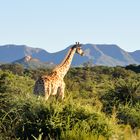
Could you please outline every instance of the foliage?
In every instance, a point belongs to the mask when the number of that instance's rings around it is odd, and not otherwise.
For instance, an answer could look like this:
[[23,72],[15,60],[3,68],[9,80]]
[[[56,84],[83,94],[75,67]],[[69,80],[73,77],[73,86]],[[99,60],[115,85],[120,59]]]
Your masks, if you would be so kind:
[[132,128],[140,128],[140,102],[138,103],[134,106],[128,105],[128,104],[124,106],[120,105],[119,107],[118,118],[122,121],[119,123],[127,124],[131,125]]
[[6,72],[0,72],[0,93],[3,93],[8,92],[12,94],[12,93],[17,94],[21,94],[25,92],[30,92],[32,89],[34,81],[28,77],[24,76],[25,77],[21,76],[15,75],[8,71],[4,71]]
[[90,139],[96,139],[100,140],[107,139],[125,139],[129,138],[134,139],[140,139],[140,78],[140,74],[134,72],[121,67],[114,67],[94,66],[96,67],[91,67],[71,68],[66,77],[65,76],[66,88],[65,92],[66,98],[62,101],[58,100],[54,97],[51,97],[46,103],[43,99],[43,97],[38,97],[33,95],[32,91],[34,83],[33,79],[37,79],[39,75],[45,74],[50,72],[50,70],[42,69],[32,70],[24,69],[22,73],[14,73],[7,69],[0,70],[0,134],[1,132],[0,139],[4,140],[13,139],[31,139],[35,140],[56,139],[71,139],[75,140],[79,139],[83,140]]
[[125,67],[127,70],[131,70],[137,73],[140,73],[140,65],[136,65],[134,64],[132,65],[132,64]]
[[14,74],[23,75],[24,69],[22,65],[18,64],[2,64],[1,66],[0,64],[0,69],[3,70],[9,70]]

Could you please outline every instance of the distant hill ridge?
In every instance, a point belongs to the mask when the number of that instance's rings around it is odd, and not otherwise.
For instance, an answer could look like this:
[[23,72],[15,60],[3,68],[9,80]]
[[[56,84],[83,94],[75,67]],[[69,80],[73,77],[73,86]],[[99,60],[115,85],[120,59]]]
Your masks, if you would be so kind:
[[[117,65],[123,66],[131,64],[140,64],[140,50],[138,50],[134,52],[128,52],[122,49],[118,46],[114,44],[85,44],[82,46],[85,53],[86,54],[82,57],[76,54],[74,57],[72,64],[74,66],[78,66],[83,65],[83,63],[89,62],[93,64],[94,65],[116,66]],[[58,64],[63,60],[67,53],[70,47],[70,46],[61,51],[59,51],[55,53],[50,53],[43,49],[39,48],[35,48],[29,47],[25,45],[16,45],[11,44],[7,45],[0,46],[0,63],[9,63],[18,61],[20,64],[20,60],[25,57],[27,56],[31,56],[31,62],[35,62],[42,63],[43,65],[44,62]]]
[[17,60],[11,63],[14,64],[20,64],[24,66],[24,68],[33,68],[31,69],[42,68],[52,67],[56,66],[52,63],[48,63],[42,62],[38,59],[36,58],[32,58],[32,56],[28,55],[26,56],[21,59]]

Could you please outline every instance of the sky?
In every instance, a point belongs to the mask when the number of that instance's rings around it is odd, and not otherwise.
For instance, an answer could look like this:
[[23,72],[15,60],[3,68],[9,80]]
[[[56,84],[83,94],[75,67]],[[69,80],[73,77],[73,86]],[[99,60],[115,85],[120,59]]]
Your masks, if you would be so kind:
[[38,48],[42,48],[50,52],[56,52],[64,49],[70,45],[78,41],[84,44],[88,43],[97,44],[116,44],[123,49],[130,52],[136,50],[140,50],[140,0],[0,0],[0,45],[10,44],[25,45],[32,47]]

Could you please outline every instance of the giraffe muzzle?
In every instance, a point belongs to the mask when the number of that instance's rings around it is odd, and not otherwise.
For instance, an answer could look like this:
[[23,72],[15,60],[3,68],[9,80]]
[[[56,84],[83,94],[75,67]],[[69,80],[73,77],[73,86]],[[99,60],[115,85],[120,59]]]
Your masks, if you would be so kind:
[[84,56],[84,52],[83,53],[82,51],[81,56]]

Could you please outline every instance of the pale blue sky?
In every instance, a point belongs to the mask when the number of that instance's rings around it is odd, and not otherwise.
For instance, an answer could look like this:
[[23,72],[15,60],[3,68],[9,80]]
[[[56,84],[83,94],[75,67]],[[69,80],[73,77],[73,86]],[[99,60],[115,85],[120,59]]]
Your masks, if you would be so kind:
[[55,52],[63,49],[72,44],[76,41],[80,41],[82,43],[90,43],[97,44],[95,43],[104,44],[116,44],[125,50],[129,51],[140,50],[140,0],[0,0],[0,45],[9,44],[25,44],[29,46],[34,47],[42,48],[50,52]]

